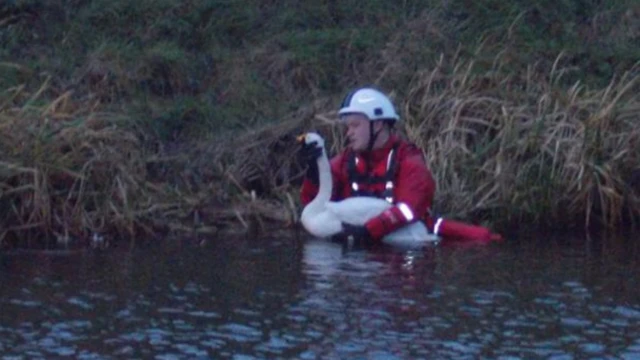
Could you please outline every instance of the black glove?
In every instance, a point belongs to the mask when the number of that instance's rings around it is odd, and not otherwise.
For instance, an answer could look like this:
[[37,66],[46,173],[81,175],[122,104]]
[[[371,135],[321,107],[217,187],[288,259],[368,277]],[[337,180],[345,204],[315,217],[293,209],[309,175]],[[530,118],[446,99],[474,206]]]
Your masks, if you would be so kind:
[[313,184],[318,185],[319,183],[319,172],[317,164],[317,160],[322,154],[322,147],[318,146],[316,142],[313,142],[309,144],[303,144],[301,151],[302,160],[306,163],[307,167],[305,177],[309,179]]
[[373,240],[370,234],[365,226],[342,223],[343,230],[341,234],[342,242],[350,248],[362,248],[371,246],[373,244]]

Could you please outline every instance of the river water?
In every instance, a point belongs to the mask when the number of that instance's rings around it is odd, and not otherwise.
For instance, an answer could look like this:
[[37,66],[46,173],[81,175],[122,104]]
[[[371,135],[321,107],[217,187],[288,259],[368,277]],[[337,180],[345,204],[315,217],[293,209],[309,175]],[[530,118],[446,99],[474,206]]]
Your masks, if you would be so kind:
[[529,236],[485,246],[440,245],[418,251],[402,251],[388,248],[345,252],[338,244],[289,235],[273,235],[262,238],[223,238],[198,246],[175,242],[96,252],[12,252],[0,254],[0,359],[40,359],[60,358],[91,359],[125,358],[164,359],[469,359],[640,359],[640,241],[632,236],[596,240],[581,236]]

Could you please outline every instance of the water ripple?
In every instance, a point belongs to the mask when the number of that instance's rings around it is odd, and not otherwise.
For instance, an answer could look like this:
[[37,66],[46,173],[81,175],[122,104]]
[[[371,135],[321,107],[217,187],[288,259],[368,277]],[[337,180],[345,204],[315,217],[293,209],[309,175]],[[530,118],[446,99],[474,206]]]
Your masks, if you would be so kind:
[[189,315],[193,317],[200,318],[212,319],[221,318],[221,317],[218,313],[214,312],[202,311],[193,311],[186,313]]
[[216,337],[241,342],[259,341],[262,336],[262,332],[256,328],[248,326],[241,324],[226,324],[218,327],[219,331],[211,334]]
[[90,303],[78,297],[72,297],[67,300],[68,304],[74,305],[85,310],[90,310],[94,308]]
[[630,307],[624,306],[617,306],[613,309],[612,313],[629,319],[638,320],[640,319],[640,309],[635,309]]
[[40,301],[27,300],[15,299],[11,299],[7,302],[10,304],[19,306],[27,308],[36,308],[42,306],[42,302]]

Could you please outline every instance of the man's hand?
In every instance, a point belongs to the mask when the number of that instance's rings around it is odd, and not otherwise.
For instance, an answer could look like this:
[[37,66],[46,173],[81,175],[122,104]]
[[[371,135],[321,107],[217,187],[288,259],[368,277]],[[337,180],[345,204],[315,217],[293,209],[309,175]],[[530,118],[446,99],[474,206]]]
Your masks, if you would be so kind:
[[366,227],[365,226],[342,223],[343,230],[341,234],[341,237],[346,245],[350,248],[357,248],[368,247],[373,244],[373,240]]
[[317,163],[318,158],[322,156],[323,149],[314,142],[308,144],[303,144],[301,152],[302,161],[306,163],[307,167],[305,177],[309,179],[313,184],[318,185],[319,181],[319,175]]

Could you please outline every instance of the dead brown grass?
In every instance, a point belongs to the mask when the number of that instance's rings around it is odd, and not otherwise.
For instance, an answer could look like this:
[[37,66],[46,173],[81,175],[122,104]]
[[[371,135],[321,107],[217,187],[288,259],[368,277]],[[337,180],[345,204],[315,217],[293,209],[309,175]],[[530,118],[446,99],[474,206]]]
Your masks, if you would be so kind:
[[111,114],[98,112],[94,103],[73,101],[71,92],[62,93],[52,101],[43,101],[40,96],[49,89],[46,80],[36,92],[29,93],[23,88],[14,89],[0,110],[0,132],[2,152],[0,183],[2,190],[2,238],[30,242],[47,238],[54,238],[64,242],[74,238],[86,238],[93,233],[103,233],[117,228],[133,234],[137,225],[136,214],[152,205],[144,191],[145,166],[137,139],[130,133],[120,129],[109,121]]
[[46,79],[33,93],[21,87],[5,91],[0,110],[0,200],[2,207],[0,214],[0,245],[53,246],[87,243],[94,234],[106,236],[112,241],[176,234],[184,236],[216,235],[221,228],[234,227],[241,231],[256,231],[278,225],[294,225],[297,217],[297,195],[292,184],[299,177],[301,169],[295,160],[297,145],[292,139],[302,130],[300,117],[309,117],[311,113],[303,111],[275,126],[216,137],[204,143],[191,143],[151,150],[143,142],[144,136],[120,125],[123,115],[104,111],[105,107],[91,97],[77,97],[71,92],[63,92],[48,102],[45,97],[57,92]]
[[439,184],[438,208],[462,216],[484,213],[511,222],[526,219],[533,222],[572,223],[578,219],[588,225],[594,217],[610,227],[622,223],[625,209],[639,215],[637,206],[627,207],[634,192],[629,188],[627,174],[638,165],[638,142],[640,133],[634,124],[640,116],[639,79],[636,68],[619,78],[613,79],[605,89],[588,89],[577,83],[565,91],[555,84],[564,71],[554,66],[545,74],[532,69],[524,74],[499,75],[501,71],[478,72],[473,62],[458,61],[449,72],[442,59],[434,68],[415,75],[403,107],[408,137],[422,147]]
[[[342,149],[343,133],[336,123],[336,98],[320,99],[275,124],[212,136],[206,142],[186,143],[151,150],[142,143],[143,136],[113,120],[124,115],[109,111],[96,99],[58,91],[46,80],[31,92],[22,86],[5,90],[0,98],[0,243],[41,244],[85,242],[94,234],[103,234],[114,240],[144,238],[165,234],[216,235],[221,228],[234,227],[246,232],[295,225],[299,211],[298,190],[303,170],[297,160],[296,134],[313,129],[326,135],[332,154]],[[532,67],[525,74],[500,72],[500,54],[492,71],[479,71],[473,62],[455,58],[442,60],[414,75],[402,99],[395,99],[403,115],[402,133],[422,149],[438,183],[435,211],[459,218],[487,220],[508,225],[524,222],[531,224],[589,225],[595,220],[612,228],[640,215],[639,191],[629,179],[639,164],[640,132],[635,125],[640,116],[639,77],[635,68],[602,89],[589,89],[577,83],[564,91],[557,83],[564,70],[558,67],[542,72]]]

